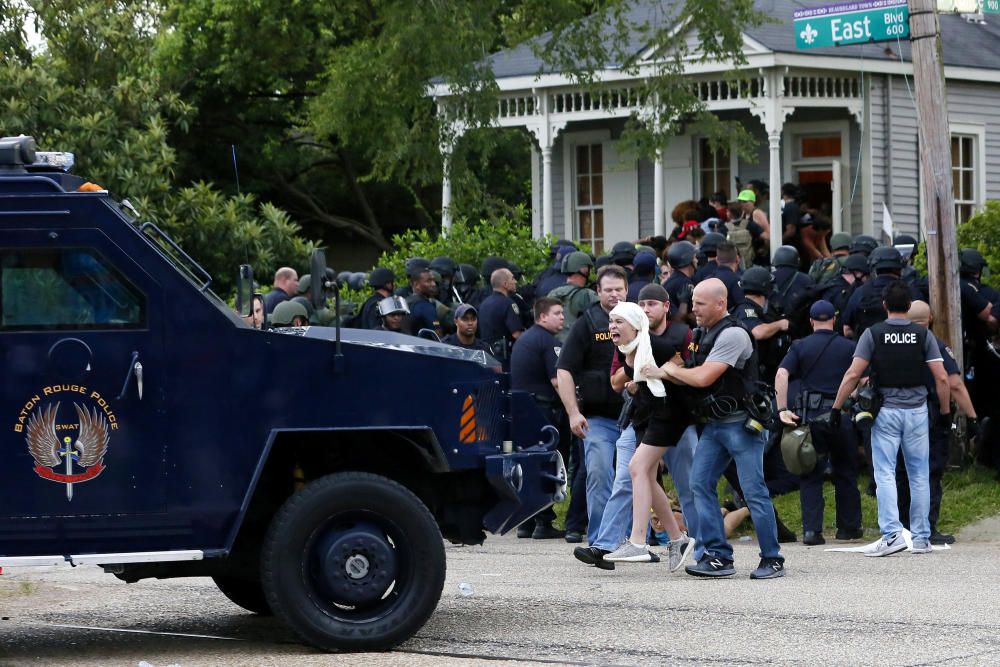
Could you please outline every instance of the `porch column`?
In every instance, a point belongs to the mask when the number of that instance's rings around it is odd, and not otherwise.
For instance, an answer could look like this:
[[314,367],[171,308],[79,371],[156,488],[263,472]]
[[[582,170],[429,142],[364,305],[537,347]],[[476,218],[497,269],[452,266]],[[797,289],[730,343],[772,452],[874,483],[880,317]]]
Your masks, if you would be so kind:
[[781,217],[781,179],[780,150],[781,134],[780,127],[775,131],[771,131],[768,136],[769,148],[769,179],[770,195],[769,202],[770,248],[772,257],[782,244],[783,228]]
[[665,214],[663,162],[663,153],[659,148],[656,152],[654,163],[654,192],[653,194],[654,236],[665,236]]
[[542,163],[542,231],[544,236],[553,235],[553,229],[552,163],[552,145],[541,145]]
[[442,143],[441,148],[443,159],[442,200],[442,232],[446,234],[452,224],[452,217],[451,210],[452,192],[450,174],[452,147],[450,143]]

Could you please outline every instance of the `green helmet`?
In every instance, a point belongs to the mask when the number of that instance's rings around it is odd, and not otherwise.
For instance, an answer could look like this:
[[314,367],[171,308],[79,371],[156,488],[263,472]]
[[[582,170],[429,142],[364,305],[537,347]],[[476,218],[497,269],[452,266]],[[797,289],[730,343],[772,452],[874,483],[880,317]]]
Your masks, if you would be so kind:
[[585,265],[593,268],[594,262],[590,255],[581,251],[574,251],[566,256],[562,262],[561,269],[561,273],[566,274],[572,274],[580,272]]
[[829,246],[831,251],[838,250],[849,250],[852,243],[852,239],[851,235],[843,232],[838,232],[831,235]]
[[300,277],[298,289],[297,294],[304,295],[308,294],[311,286],[311,274],[305,274]]
[[810,427],[806,425],[801,425],[793,428],[786,426],[781,441],[781,454],[786,467],[791,474],[802,475],[811,473],[817,464],[817,455],[812,442]]
[[291,326],[294,318],[298,316],[307,321],[309,316],[305,307],[300,303],[288,300],[277,304],[271,314],[270,319],[272,326],[278,327],[285,326]]

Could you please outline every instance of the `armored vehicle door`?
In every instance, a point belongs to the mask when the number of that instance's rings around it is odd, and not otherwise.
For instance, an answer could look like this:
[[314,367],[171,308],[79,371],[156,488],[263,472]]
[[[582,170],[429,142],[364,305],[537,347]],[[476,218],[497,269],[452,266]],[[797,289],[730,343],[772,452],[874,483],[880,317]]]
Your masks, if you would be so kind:
[[166,422],[162,324],[164,310],[162,286],[98,228],[67,228],[55,210],[19,220],[15,212],[3,222],[29,228],[3,230],[0,245],[0,350],[4,362],[0,396],[0,487],[5,490],[0,517],[47,517],[45,522],[6,521],[0,524],[0,539],[9,553],[27,541],[53,548],[62,543],[79,544],[79,534],[87,533],[85,540],[103,538],[111,545],[120,532],[129,532],[130,516],[164,512]]

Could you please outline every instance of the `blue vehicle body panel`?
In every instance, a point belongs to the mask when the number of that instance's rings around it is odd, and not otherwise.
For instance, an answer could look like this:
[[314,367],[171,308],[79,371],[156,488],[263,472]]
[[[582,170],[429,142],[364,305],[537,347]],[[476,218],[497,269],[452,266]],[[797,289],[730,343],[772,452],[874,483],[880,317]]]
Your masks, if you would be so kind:
[[[271,332],[252,330],[219,299],[198,289],[105,193],[63,193],[58,176],[0,177],[0,253],[37,249],[94,253],[144,298],[145,310],[138,325],[107,330],[87,326],[40,330],[0,328],[4,371],[0,386],[0,485],[6,499],[0,508],[0,556],[200,549],[219,556],[231,547],[269,455],[283,433],[397,430],[421,435],[432,444],[427,463],[433,470],[482,470],[494,489],[503,489],[503,465],[487,465],[487,457],[500,457],[506,440],[516,451],[506,459],[524,461],[526,470],[552,470],[554,457],[543,417],[527,396],[509,390],[506,376],[495,371],[485,355],[406,336],[342,329],[342,356],[336,355],[335,329],[317,328]],[[82,457],[85,446],[71,443],[86,432],[78,407],[108,432],[106,450],[99,465],[43,466],[33,454],[30,425],[43,423],[47,408],[65,456]],[[515,493],[498,493],[492,530],[509,530],[512,515],[528,517],[552,503],[553,485],[535,476]],[[0,302],[16,298],[0,283]],[[142,397],[134,365],[141,363]],[[377,436],[366,445],[377,449]]]

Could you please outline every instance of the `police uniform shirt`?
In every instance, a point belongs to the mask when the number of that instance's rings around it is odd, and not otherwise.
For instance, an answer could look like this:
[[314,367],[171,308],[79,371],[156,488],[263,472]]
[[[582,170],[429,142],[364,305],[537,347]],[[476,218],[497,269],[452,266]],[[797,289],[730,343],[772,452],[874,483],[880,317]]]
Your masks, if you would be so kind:
[[698,284],[702,281],[715,276],[717,269],[718,271],[719,266],[713,257],[703,265],[697,269],[692,279],[694,284]]
[[482,339],[490,344],[501,339],[511,339],[514,332],[522,331],[524,327],[520,315],[520,310],[511,298],[505,294],[494,290],[491,295],[484,300],[478,309],[479,315],[479,331]]
[[[913,387],[884,387],[878,388],[884,399],[884,407],[907,409],[920,407],[926,404],[928,394],[926,385],[920,385]],[[874,351],[874,342],[870,328],[859,339],[854,356],[871,362]],[[928,330],[925,338],[923,356],[926,363],[938,361],[943,361],[934,335]],[[909,319],[890,318],[885,321],[887,325],[901,327],[911,324]]]
[[967,336],[977,341],[985,339],[987,335],[986,324],[977,316],[991,304],[983,294],[979,285],[965,278],[960,278],[961,311],[962,325]]
[[380,325],[380,317],[378,311],[378,304],[381,299],[386,298],[377,292],[364,302],[360,310],[359,318],[359,327],[366,329],[374,329]]
[[678,304],[687,304],[689,312],[692,305],[692,300],[694,284],[690,278],[682,272],[675,270],[663,285],[670,298],[671,306],[671,313],[676,312]]
[[784,313],[788,314],[798,306],[808,290],[815,283],[809,276],[792,267],[783,266],[774,268],[775,292],[772,298],[782,308]]
[[[857,321],[858,309],[861,302],[867,295],[872,294],[879,297],[888,285],[898,280],[898,277],[890,274],[882,274],[875,277],[854,291],[842,313],[842,322],[856,331],[858,322]],[[922,296],[917,289],[910,287],[911,299],[916,300],[922,300]]]
[[857,283],[852,284],[847,282],[842,275],[839,275],[827,284],[829,285],[818,298],[827,301],[833,304],[836,311],[842,312],[846,306],[850,297],[854,291]]
[[554,289],[558,288],[566,283],[567,275],[557,271],[543,278],[540,278],[537,284],[536,294],[540,294],[547,295]]
[[436,307],[424,296],[416,294],[410,297],[409,302],[410,313],[409,318],[411,331],[415,336],[422,329],[436,330],[440,325]]
[[785,369],[792,379],[799,380],[803,391],[820,393],[829,398],[835,397],[843,378],[853,361],[855,346],[853,342],[831,330],[820,329],[793,344],[781,363],[780,368]]
[[[941,339],[936,339],[939,353],[942,358],[945,371],[947,375],[961,375],[961,371],[951,350]],[[927,388],[929,396],[936,398],[936,383],[930,369],[926,367],[925,372],[925,384]]]
[[725,286],[727,290],[727,311],[732,312],[744,299],[744,294],[742,289],[739,284],[741,273],[735,272],[727,266],[719,266],[716,270],[714,277],[720,280]]
[[264,295],[264,305],[266,314],[271,314],[278,304],[291,299],[291,295],[287,294],[283,289],[276,288]]
[[631,281],[629,282],[626,300],[633,303],[638,303],[638,296],[641,289],[651,283],[649,279],[633,277]]
[[510,376],[512,389],[526,391],[543,398],[556,399],[557,395],[551,381],[557,374],[557,361],[560,351],[561,343],[549,331],[536,324],[526,330],[517,340],[514,345],[511,358]]
[[[610,395],[610,368],[616,347],[612,343],[609,331],[609,316],[598,303],[587,309],[576,321],[568,333],[558,358],[557,369],[570,372],[578,386],[583,383],[585,374],[601,379],[602,385],[607,385]],[[621,408],[621,400],[619,396],[616,400],[609,400],[607,404],[602,406],[584,406],[585,414],[617,418]],[[595,328],[592,330],[589,319],[593,320]]]
[[457,334],[450,334],[441,339],[443,343],[470,350],[477,350],[486,352],[492,355],[492,352],[486,344],[478,337],[474,339],[473,343],[467,345],[461,342]]
[[767,323],[765,316],[765,311],[763,307],[752,301],[748,298],[744,297],[733,313],[737,318],[742,326],[749,332],[759,325]]

